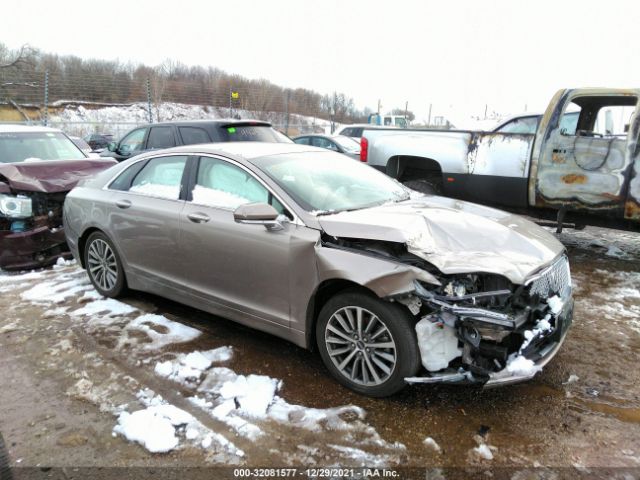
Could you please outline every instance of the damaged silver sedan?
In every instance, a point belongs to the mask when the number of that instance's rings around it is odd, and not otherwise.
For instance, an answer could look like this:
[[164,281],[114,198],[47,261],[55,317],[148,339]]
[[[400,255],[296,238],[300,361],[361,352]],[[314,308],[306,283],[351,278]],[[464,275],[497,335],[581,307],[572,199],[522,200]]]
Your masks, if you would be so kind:
[[571,323],[573,305],[569,265],[562,246],[551,234],[521,217],[466,202],[414,192],[368,166],[348,160],[338,154],[306,146],[286,144],[235,143],[182,147],[149,153],[115,166],[71,191],[64,206],[65,230],[70,248],[101,295],[119,297],[128,289],[152,292],[285,338],[300,346],[318,350],[329,372],[342,384],[364,395],[391,396],[408,383],[460,382],[490,386],[529,380],[556,354]]

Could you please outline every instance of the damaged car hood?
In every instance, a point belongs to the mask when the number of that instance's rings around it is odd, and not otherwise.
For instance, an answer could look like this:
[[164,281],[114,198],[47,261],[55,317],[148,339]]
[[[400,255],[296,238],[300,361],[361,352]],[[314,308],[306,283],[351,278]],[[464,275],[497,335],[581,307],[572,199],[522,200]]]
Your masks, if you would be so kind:
[[115,160],[99,159],[84,159],[82,160],[38,161],[0,164],[0,182],[6,182],[12,190],[25,191],[33,191],[50,193],[71,191],[79,181],[85,178],[90,177],[116,164]]
[[537,225],[519,216],[467,202],[436,196],[425,196],[414,199],[370,208],[324,216],[317,219],[328,236],[388,241],[406,244],[408,251],[426,260],[446,274],[485,272],[503,275],[516,284],[523,284],[528,276],[557,257],[565,248],[552,234]]

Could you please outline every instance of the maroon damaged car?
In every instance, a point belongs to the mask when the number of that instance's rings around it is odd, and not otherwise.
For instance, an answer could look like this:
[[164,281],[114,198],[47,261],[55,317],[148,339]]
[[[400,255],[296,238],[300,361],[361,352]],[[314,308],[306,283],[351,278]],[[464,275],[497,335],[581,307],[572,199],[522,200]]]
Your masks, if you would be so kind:
[[12,125],[0,125],[0,268],[8,270],[29,269],[47,266],[55,262],[59,256],[67,256],[68,251],[62,226],[62,209],[65,196],[81,180],[114,165],[114,160],[88,158],[62,131],[43,127]]

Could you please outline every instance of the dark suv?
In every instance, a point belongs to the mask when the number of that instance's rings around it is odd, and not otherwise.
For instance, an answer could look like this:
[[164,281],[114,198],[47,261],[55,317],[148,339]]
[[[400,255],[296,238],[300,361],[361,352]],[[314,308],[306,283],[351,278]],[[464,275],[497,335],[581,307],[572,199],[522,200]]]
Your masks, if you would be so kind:
[[272,128],[270,123],[253,120],[202,120],[196,121],[165,122],[145,125],[136,128],[125,134],[118,143],[113,142],[108,145],[108,150],[102,152],[101,156],[114,158],[120,161],[150,150],[161,149],[182,145],[222,142],[241,141],[280,142],[291,143],[290,139]]

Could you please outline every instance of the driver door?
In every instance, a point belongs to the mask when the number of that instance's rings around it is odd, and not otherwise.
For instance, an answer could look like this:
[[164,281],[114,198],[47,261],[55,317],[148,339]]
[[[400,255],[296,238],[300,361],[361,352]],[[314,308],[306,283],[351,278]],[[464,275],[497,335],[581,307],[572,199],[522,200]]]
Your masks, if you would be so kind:
[[148,133],[148,128],[143,127],[143,128],[136,129],[131,132],[121,139],[117,146],[117,150],[113,153],[116,160],[121,161],[132,157],[145,151],[146,140]]
[[246,320],[248,316],[256,321],[266,321],[289,327],[290,289],[290,240],[296,226],[286,221],[282,230],[276,231],[268,230],[262,225],[252,225],[235,223],[233,212],[240,205],[253,202],[269,203],[281,213],[286,213],[282,205],[263,184],[248,170],[236,163],[219,158],[203,156],[199,160],[191,181],[192,187],[181,215],[181,235],[179,255],[183,264],[185,285],[193,295],[211,304],[224,315],[237,320],[239,313]]
[[549,127],[547,144],[543,146],[538,167],[536,183],[536,205],[564,207],[622,218],[629,178],[627,172],[634,161],[637,132],[630,134],[629,125],[634,125],[634,119],[637,115],[637,97],[630,95],[614,95],[577,93],[567,99],[562,115],[556,117],[558,123]]

